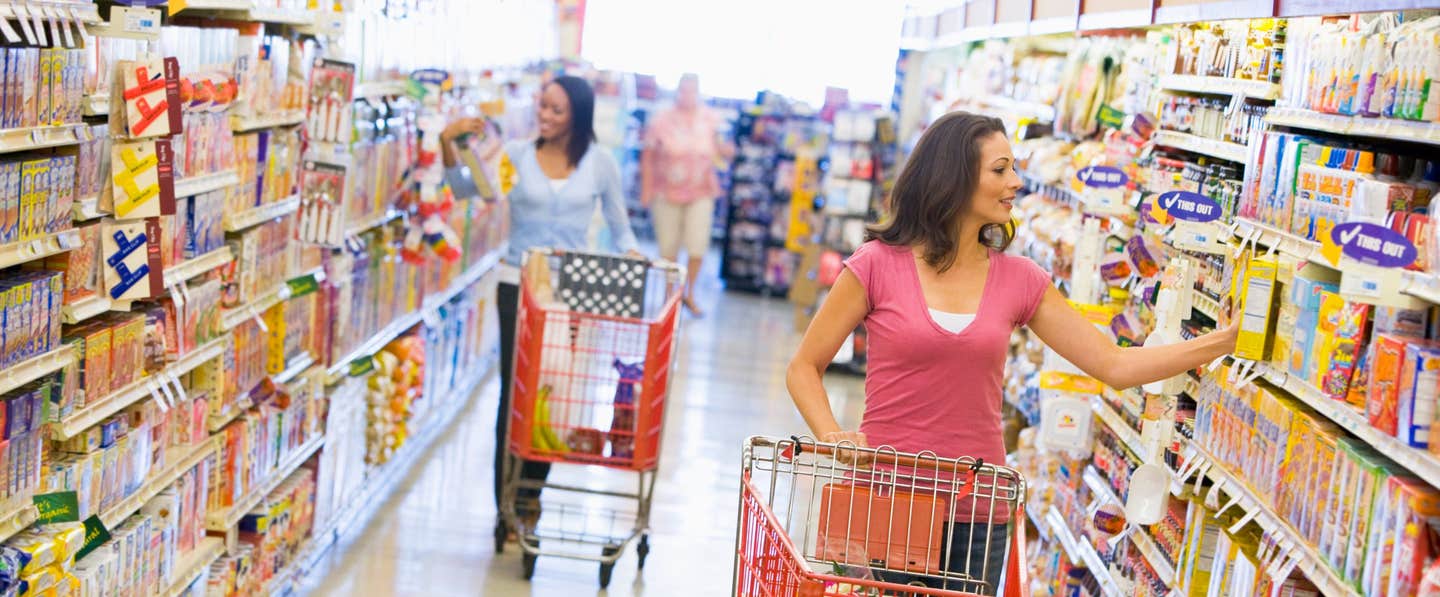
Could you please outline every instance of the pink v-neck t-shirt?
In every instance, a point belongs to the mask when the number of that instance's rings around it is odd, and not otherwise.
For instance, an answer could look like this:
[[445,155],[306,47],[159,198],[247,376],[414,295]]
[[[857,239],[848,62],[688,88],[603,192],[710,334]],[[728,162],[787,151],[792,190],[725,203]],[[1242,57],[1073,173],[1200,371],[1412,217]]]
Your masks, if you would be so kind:
[[1012,331],[1030,321],[1050,283],[1050,276],[1031,260],[991,250],[989,270],[975,320],[957,334],[946,330],[930,317],[911,249],[871,241],[861,246],[845,263],[865,288],[870,311],[864,320],[869,343],[866,381],[866,402],[861,428],[871,446],[888,445],[902,452],[931,451],[944,458],[975,457],[996,465],[1005,463],[1001,418],[1003,374]]

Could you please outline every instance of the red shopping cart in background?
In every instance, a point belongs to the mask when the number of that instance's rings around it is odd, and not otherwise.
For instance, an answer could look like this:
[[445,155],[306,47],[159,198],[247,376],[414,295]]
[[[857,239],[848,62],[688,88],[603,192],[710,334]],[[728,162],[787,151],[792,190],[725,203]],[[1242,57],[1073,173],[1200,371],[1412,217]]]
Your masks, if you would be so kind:
[[[536,249],[527,255],[517,319],[514,373],[497,539],[514,528],[521,546],[525,579],[532,577],[539,555],[598,561],[601,587],[608,586],[615,562],[629,542],[638,536],[637,555],[641,569],[649,550],[647,530],[661,445],[665,403],[673,364],[683,270],[674,264],[618,256]],[[637,473],[635,492],[599,487],[600,477],[586,476],[597,486],[578,486],[526,479],[520,473],[522,460],[584,465]],[[538,500],[522,498],[522,490],[544,490]]]
[[1017,597],[1029,591],[1025,565],[1024,479],[1017,471],[968,458],[946,459],[930,453],[906,454],[887,448],[858,448],[851,444],[822,444],[806,438],[774,439],[753,436],[744,447],[735,561],[734,594],[738,597],[825,597],[891,595],[957,596],[1002,594]]

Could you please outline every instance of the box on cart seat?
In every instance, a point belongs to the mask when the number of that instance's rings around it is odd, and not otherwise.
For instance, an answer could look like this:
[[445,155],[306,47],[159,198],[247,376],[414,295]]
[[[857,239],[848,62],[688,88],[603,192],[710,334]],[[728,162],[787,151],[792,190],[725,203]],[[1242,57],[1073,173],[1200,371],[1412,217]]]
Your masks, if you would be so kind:
[[831,483],[822,488],[817,547],[819,557],[828,561],[859,565],[877,565],[888,569],[934,574],[940,571],[942,536],[945,521],[946,501],[944,496],[895,490],[881,492],[869,486],[844,483]]

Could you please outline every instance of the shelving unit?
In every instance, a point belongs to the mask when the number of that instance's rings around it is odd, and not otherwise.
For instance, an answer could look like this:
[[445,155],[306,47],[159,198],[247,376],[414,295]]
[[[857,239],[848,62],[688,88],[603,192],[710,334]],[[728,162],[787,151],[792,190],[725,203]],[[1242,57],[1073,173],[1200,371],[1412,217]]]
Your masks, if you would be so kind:
[[70,145],[90,140],[90,130],[87,125],[77,123],[63,125],[8,129],[0,130],[0,153],[14,153]]
[[1086,539],[1077,537],[1073,534],[1061,513],[1052,507],[1047,515],[1046,520],[1050,527],[1052,536],[1057,538],[1072,561],[1083,563],[1097,579],[1105,597],[1121,597],[1122,593],[1105,564],[1092,544]]
[[1204,458],[1211,466],[1202,470],[1234,503],[1234,507],[1238,508],[1257,525],[1268,534],[1290,544],[1292,550],[1300,554],[1298,569],[1319,588],[1321,594],[1328,596],[1348,596],[1359,597],[1358,593],[1331,569],[1316,549],[1287,521],[1282,518],[1264,501],[1255,494],[1242,479],[1229,472],[1224,466],[1197,446],[1190,444],[1187,449],[1187,463],[1192,458]]
[[236,528],[241,519],[253,509],[324,445],[324,435],[319,435],[296,448],[280,462],[265,480],[251,489],[242,500],[225,509],[211,512],[207,519],[206,528],[211,531],[227,533],[226,546],[228,551],[233,551],[236,539]]
[[111,310],[113,306],[112,300],[101,294],[96,294],[78,300],[73,303],[62,306],[62,322],[68,324],[75,324],[100,315]]
[[[1161,553],[1147,529],[1137,527],[1127,536],[1167,587],[1173,587],[1175,580],[1175,569]],[[1092,466],[1087,466],[1083,475],[1084,482],[1096,496],[1104,502],[1124,506],[1124,501],[1119,498],[1105,481],[1101,473]]]
[[335,361],[327,370],[328,379],[333,383],[337,382],[347,375],[350,364],[355,361],[372,356],[406,331],[428,318],[442,305],[480,279],[498,264],[500,257],[506,251],[503,247],[492,252],[457,278],[448,289],[434,296],[426,297],[421,308],[410,314],[398,318],[341,359]]
[[237,170],[231,169],[210,174],[198,175],[175,180],[174,193],[177,198],[193,196],[218,190],[237,185],[240,181]]
[[160,594],[161,597],[179,597],[207,568],[226,552],[223,540],[213,537],[203,539],[175,566],[173,580]]
[[278,304],[289,299],[291,295],[289,284],[283,282],[248,303],[229,309],[223,310],[221,327],[225,330],[232,330],[247,320],[259,318],[261,314]]
[[78,230],[71,229],[51,234],[31,240],[14,242],[0,246],[0,269],[6,268],[37,260],[68,251],[81,245],[81,241]]
[[1219,321],[1219,315],[1222,310],[1220,303],[1216,301],[1197,289],[1192,292],[1192,306],[1193,310],[1209,318],[1213,321]]
[[67,439],[76,435],[151,394],[151,386],[155,381],[178,377],[221,355],[230,337],[226,334],[212,340],[176,360],[161,372],[139,379],[107,396],[86,404],[83,408],[63,418],[56,427],[56,434],[59,439]]
[[204,255],[185,261],[164,270],[164,286],[168,288],[187,281],[226,264],[234,259],[229,247],[222,247]]
[[1369,118],[1357,116],[1346,116],[1293,108],[1277,107],[1266,115],[1266,121],[1273,125],[1340,135],[1357,136],[1425,144],[1440,145],[1440,124],[1383,118]]
[[219,448],[219,438],[210,438],[196,446],[192,447],[188,453],[176,460],[174,464],[161,471],[152,474],[144,485],[130,496],[100,514],[100,518],[107,528],[115,528],[160,493],[172,485],[185,473],[216,453]]
[[1246,162],[1248,148],[1244,145],[1205,138],[1185,133],[1161,130],[1156,132],[1153,139],[1155,144],[1239,163]]
[[1281,85],[1264,81],[1247,80],[1222,77],[1187,75],[1167,75],[1160,78],[1159,87],[1166,90],[1192,93],[1240,96],[1264,100],[1274,100],[1279,98],[1282,90]]
[[251,228],[298,211],[300,200],[298,194],[269,204],[250,208],[243,211],[232,213],[227,213],[224,218],[223,227],[226,232],[236,232]]
[[0,371],[0,394],[8,393],[26,384],[62,369],[74,362],[74,348],[67,345],[46,353],[35,356]]
[[263,114],[247,117],[231,116],[231,128],[234,133],[241,133],[270,128],[275,128],[299,125],[303,123],[306,115],[302,112],[278,112],[280,113]]

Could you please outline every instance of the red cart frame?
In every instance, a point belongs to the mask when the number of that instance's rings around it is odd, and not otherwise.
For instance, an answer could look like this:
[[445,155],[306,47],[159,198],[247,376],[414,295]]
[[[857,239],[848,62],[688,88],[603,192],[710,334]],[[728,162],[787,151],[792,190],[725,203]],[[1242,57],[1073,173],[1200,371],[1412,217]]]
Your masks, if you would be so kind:
[[[1029,582],[1025,559],[1025,481],[1019,471],[966,458],[946,459],[931,453],[906,454],[887,448],[860,448],[852,444],[821,444],[807,438],[774,439],[752,436],[744,446],[735,556],[733,594],[737,597],[838,597],[891,595],[953,597],[996,594],[995,582],[1002,577],[1004,597],[1027,596]],[[979,545],[984,554],[1004,553],[981,558],[977,569],[973,563],[976,547],[974,530],[969,533],[970,545],[960,545],[946,529],[952,524],[966,524],[965,528],[1003,531],[1003,548],[995,551],[988,534]],[[941,558],[953,561],[952,550],[967,562],[962,570],[952,570]],[[938,589],[894,582],[897,576],[903,582],[949,583]]]
[[[600,584],[607,587],[614,564],[627,544],[639,536],[637,552],[641,569],[648,551],[648,523],[660,454],[665,408],[674,361],[684,269],[673,264],[605,255],[553,250],[533,250],[527,255],[516,325],[515,354],[497,539],[514,528],[522,548],[525,579],[530,578],[540,554],[600,562]],[[596,466],[638,474],[635,492],[525,480],[519,472],[523,461]],[[521,499],[521,490],[545,491],[539,501]],[[585,296],[577,297],[564,280],[584,286]],[[555,496],[581,496],[577,502],[553,501]],[[638,316],[607,314],[607,309],[633,313]]]

